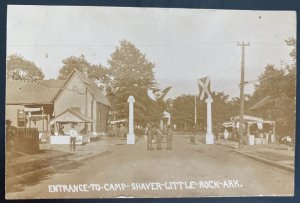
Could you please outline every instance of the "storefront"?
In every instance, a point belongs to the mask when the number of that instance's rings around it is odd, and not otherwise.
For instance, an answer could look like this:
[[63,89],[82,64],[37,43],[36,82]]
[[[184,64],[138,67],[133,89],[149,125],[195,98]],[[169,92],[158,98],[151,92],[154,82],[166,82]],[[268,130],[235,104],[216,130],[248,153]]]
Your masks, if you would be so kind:
[[[273,121],[265,120],[261,118],[247,115],[244,115],[243,120],[244,118],[244,126],[243,124],[244,132],[244,142],[251,145],[258,144],[267,144],[275,142],[275,122]],[[224,137],[226,139],[225,137],[232,138],[230,137],[236,138],[235,134],[238,134],[240,125],[240,121],[239,116],[231,117],[231,121],[223,123],[224,129]]]
[[113,136],[122,137],[126,137],[128,132],[127,133],[127,129],[128,119],[124,118],[122,119],[120,119],[110,120],[108,124],[108,131],[109,135]]
[[67,110],[63,112],[54,118],[50,121],[51,130],[50,139],[50,144],[69,144],[70,142],[70,137],[68,133],[72,123],[76,123],[77,124],[75,128],[77,131],[79,135],[76,139],[76,144],[84,144],[90,142],[90,138],[92,134],[92,133],[88,131],[88,129],[87,124],[93,122],[93,120],[83,115],[77,111],[73,109],[67,109]]

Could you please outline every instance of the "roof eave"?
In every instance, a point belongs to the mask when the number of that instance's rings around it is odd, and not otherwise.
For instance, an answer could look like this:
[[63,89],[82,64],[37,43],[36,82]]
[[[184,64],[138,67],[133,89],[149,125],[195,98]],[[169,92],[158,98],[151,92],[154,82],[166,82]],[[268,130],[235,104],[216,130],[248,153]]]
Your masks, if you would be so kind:
[[48,102],[34,103],[20,103],[8,102],[10,103],[6,103],[6,105],[53,105],[53,103],[52,102]]

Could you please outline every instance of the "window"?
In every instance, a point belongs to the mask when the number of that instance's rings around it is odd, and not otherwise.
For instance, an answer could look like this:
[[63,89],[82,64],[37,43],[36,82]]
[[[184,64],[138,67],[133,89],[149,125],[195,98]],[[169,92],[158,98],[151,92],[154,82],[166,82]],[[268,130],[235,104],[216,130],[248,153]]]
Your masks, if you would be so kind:
[[26,119],[25,112],[22,110],[17,110],[17,123],[18,127],[25,127],[26,125]]

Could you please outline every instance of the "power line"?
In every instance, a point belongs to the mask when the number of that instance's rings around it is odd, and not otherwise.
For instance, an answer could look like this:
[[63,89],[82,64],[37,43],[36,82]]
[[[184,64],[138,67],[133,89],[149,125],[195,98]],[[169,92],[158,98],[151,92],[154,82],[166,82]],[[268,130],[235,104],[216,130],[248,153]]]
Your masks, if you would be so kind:
[[253,80],[247,81],[244,82],[245,85],[249,84],[253,84],[257,82],[261,82],[275,77],[282,76],[282,75],[278,73],[279,74],[274,74],[270,75],[267,77],[260,79]]
[[263,42],[251,42],[252,46],[255,45],[259,45],[274,46],[284,46],[288,47],[288,45],[284,43],[277,43]]
[[[232,48],[234,49],[229,53],[228,61],[227,59],[226,63],[223,64],[227,64],[224,66],[227,66],[233,57],[234,54],[236,49],[238,48],[236,47]],[[214,72],[209,75],[214,75],[216,73],[220,71],[216,70]]]
[[[195,42],[193,43],[171,43],[153,44],[148,44],[140,43],[142,44],[137,43],[136,45],[141,46],[183,46],[202,45],[215,45],[232,44],[236,42]],[[7,44],[7,46],[34,46],[32,47],[41,46],[63,46],[69,47],[73,46],[90,47],[104,47],[111,46],[115,47],[119,44],[71,44],[67,45],[59,44]]]
[[[12,47],[115,47],[119,45],[117,44],[64,44],[66,45],[62,44],[7,44],[7,46]],[[134,44],[137,46],[151,47],[160,46],[183,46],[212,45],[221,45],[232,44],[237,43],[234,41],[229,41],[225,42],[201,42],[181,43],[170,43],[154,44],[140,43]],[[281,43],[261,42],[253,42],[254,45],[276,46],[288,46],[287,44]]]
[[[230,66],[228,68],[226,72],[225,70],[221,78],[224,78],[227,74],[231,72],[236,65],[238,64],[239,60],[238,59],[240,58],[237,57],[235,62]],[[215,88],[217,87],[219,87],[217,86],[221,84],[221,80],[220,80],[216,83]]]

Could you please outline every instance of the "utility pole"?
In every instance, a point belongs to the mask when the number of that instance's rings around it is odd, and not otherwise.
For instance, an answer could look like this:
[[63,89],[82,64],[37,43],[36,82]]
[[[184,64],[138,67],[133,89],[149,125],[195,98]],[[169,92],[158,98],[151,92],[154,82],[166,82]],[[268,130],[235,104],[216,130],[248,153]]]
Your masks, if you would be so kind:
[[197,109],[196,104],[197,106],[197,97],[195,94],[194,99],[194,114],[195,112],[194,117],[194,122],[195,128],[196,130],[197,120]]
[[194,115],[194,121],[195,135],[196,138],[197,134],[197,97],[195,93],[194,103],[195,107],[194,105],[195,110],[194,108],[195,113],[194,111],[195,114]]
[[245,54],[245,46],[250,46],[249,41],[247,44],[243,42],[242,43],[238,43],[237,46],[241,46],[242,48],[241,66],[241,74],[240,91],[240,108],[239,125],[239,132],[240,138],[239,143],[240,148],[244,147],[243,146],[243,142],[244,128],[243,130],[244,122],[244,82],[244,72]]

